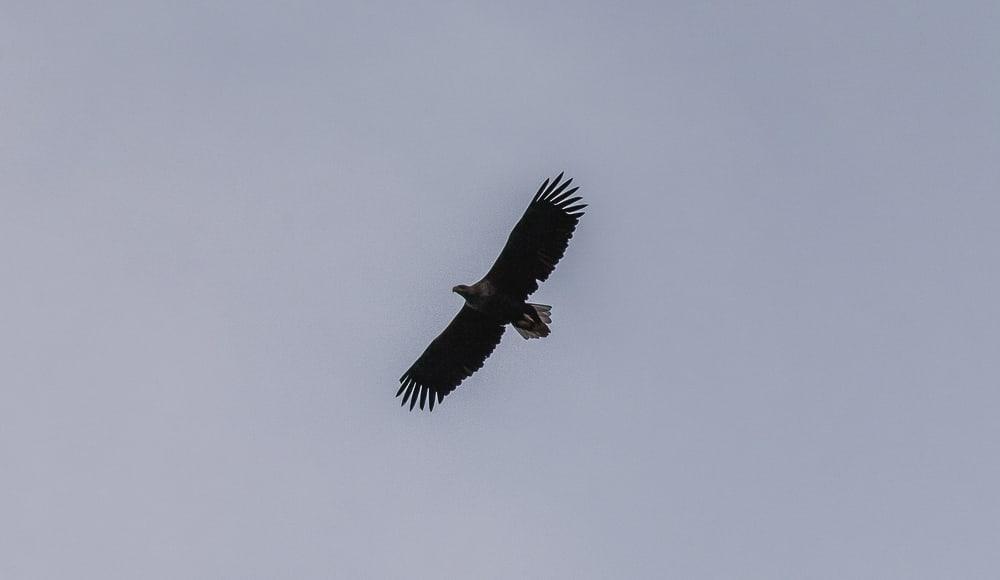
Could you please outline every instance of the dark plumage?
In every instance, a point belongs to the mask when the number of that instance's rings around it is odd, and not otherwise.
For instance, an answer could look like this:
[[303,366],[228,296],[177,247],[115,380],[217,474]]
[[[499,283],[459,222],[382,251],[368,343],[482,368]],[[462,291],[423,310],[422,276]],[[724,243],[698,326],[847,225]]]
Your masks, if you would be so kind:
[[567,189],[573,179],[563,182],[561,172],[551,183],[546,179],[525,212],[512,231],[496,262],[482,280],[470,286],[460,285],[452,289],[467,301],[458,314],[439,336],[435,338],[413,365],[403,374],[397,396],[402,395],[402,404],[409,402],[411,411],[418,402],[421,410],[429,399],[430,410],[465,379],[480,368],[499,342],[507,324],[512,324],[525,339],[549,336],[550,306],[525,303],[528,296],[538,288],[538,282],[546,280],[564,254],[586,204],[579,204],[581,197],[572,197],[578,188]]

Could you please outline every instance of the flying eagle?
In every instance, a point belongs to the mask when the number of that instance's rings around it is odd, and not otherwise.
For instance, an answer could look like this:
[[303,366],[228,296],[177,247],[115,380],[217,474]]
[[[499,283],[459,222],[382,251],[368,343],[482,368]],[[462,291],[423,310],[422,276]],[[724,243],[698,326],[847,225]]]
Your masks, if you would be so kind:
[[402,406],[409,402],[411,412],[418,400],[421,410],[429,398],[430,410],[465,379],[481,368],[499,342],[507,324],[511,324],[524,339],[544,337],[550,335],[550,306],[525,302],[527,297],[538,288],[538,282],[547,279],[564,253],[587,204],[577,204],[582,197],[571,197],[579,188],[567,189],[573,179],[563,181],[561,172],[551,183],[546,179],[510,235],[497,260],[483,279],[469,286],[457,285],[452,290],[464,298],[465,303],[459,313],[400,379],[401,386],[395,396],[403,395]]

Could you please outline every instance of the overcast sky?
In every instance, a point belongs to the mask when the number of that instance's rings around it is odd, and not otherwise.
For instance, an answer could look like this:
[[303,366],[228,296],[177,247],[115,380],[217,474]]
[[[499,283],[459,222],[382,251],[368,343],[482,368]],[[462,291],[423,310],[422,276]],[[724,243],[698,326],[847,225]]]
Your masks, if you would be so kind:
[[[1000,7],[996,2],[685,2],[547,4],[536,2],[48,2],[3,0],[0,10],[0,577],[7,579],[123,578],[996,578],[1000,573]],[[462,304],[449,288],[483,275],[542,179],[564,169],[591,205],[562,263],[533,299],[553,306],[553,335],[528,343],[510,331],[485,366],[430,414],[399,409],[396,381]]]

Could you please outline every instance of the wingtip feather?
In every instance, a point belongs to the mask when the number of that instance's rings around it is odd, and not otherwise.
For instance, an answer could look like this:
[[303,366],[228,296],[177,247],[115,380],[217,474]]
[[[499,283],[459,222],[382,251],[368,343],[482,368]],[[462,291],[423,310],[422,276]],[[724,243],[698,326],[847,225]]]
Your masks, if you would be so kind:
[[549,183],[549,179],[547,177],[533,198],[533,202],[539,200],[546,189]]
[[574,188],[561,195],[557,198],[552,200],[552,203],[559,207],[564,207],[571,204],[576,201],[582,199],[582,196],[569,197],[580,188]]
[[551,203],[555,204],[559,202],[564,196],[563,191],[572,183],[573,179],[571,178],[566,181],[562,183],[559,187],[553,190],[547,197]]
[[401,402],[401,406],[405,406],[411,397],[413,393],[414,388],[416,385],[416,381],[411,379]]
[[540,199],[548,199],[552,193],[559,184],[565,172],[561,172],[551,183],[546,191]]

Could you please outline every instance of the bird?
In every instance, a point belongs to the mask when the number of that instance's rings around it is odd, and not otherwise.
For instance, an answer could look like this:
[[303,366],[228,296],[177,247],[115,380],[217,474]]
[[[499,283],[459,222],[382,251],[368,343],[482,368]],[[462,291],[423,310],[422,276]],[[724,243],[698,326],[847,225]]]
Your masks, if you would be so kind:
[[548,278],[565,252],[587,204],[580,203],[582,196],[573,196],[579,188],[569,188],[573,179],[563,180],[564,171],[553,179],[545,179],[522,216],[513,229],[494,264],[482,279],[471,285],[458,284],[451,290],[464,298],[464,304],[451,322],[430,344],[402,376],[396,398],[402,396],[401,406],[408,404],[411,412],[417,403],[422,411],[428,401],[430,411],[467,378],[480,369],[499,343],[507,325],[511,325],[524,339],[542,338],[550,335],[551,306],[526,302],[528,296],[538,289],[538,284]]

